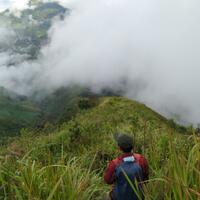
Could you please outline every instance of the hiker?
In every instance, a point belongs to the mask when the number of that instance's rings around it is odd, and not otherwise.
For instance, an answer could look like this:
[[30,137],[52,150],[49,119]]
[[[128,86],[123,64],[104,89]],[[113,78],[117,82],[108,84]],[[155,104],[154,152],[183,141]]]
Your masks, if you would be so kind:
[[[137,200],[144,199],[143,191],[141,182],[148,180],[148,164],[146,160],[142,155],[134,153],[132,153],[134,146],[133,139],[131,136],[123,134],[124,135],[120,135],[115,138],[117,142],[119,148],[122,152],[122,155],[111,161],[108,165],[104,173],[104,179],[107,184],[114,184],[114,186],[112,190],[109,194],[109,195],[108,199],[113,200]],[[139,184],[134,184],[137,182]]]

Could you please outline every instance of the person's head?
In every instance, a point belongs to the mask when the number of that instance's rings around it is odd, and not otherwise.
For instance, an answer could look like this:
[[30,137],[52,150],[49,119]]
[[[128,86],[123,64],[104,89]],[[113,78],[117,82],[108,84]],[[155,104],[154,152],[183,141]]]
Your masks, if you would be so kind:
[[121,134],[123,135],[119,135],[116,140],[117,140],[117,143],[121,151],[123,151],[125,153],[130,153],[133,149],[134,146],[133,137],[130,136],[125,134]]

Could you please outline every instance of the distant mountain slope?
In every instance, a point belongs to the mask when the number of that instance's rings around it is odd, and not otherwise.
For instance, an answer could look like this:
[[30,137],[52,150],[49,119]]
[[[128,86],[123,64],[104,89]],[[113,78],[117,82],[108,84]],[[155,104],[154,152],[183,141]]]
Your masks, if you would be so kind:
[[[69,14],[69,10],[63,7],[54,1],[49,3],[39,3],[34,7],[27,9],[23,10],[19,15],[15,15],[8,10],[0,13],[0,29],[5,31],[5,35],[9,32],[8,41],[1,41],[0,48],[0,53],[7,55],[6,60],[2,65],[10,66],[14,66],[28,59],[35,59],[38,55],[42,46],[48,42],[48,31],[52,24],[53,19],[56,17],[61,20],[65,17],[65,15]],[[31,99],[24,96],[19,95],[12,91],[8,90],[0,86],[0,138],[4,135],[17,135],[20,129],[26,127],[34,126],[39,120],[41,116],[41,112],[38,106]],[[46,102],[48,108],[50,103]],[[44,109],[43,113],[47,112]]]
[[2,139],[2,136],[8,137],[7,136],[17,135],[21,128],[32,127],[34,127],[35,124],[38,120],[40,116],[40,111],[37,106],[25,97],[16,94],[6,90],[7,89],[1,88],[0,89],[0,135]]
[[55,124],[58,126],[74,117],[81,109],[86,109],[84,108],[92,106],[86,103],[88,102],[80,104],[80,99],[83,97],[92,97],[97,95],[86,88],[75,86],[69,86],[71,87],[62,88],[50,94],[39,99],[36,98],[37,94],[36,94],[29,98],[25,96],[19,95],[14,92],[4,88],[0,86],[0,140],[3,135],[14,136],[18,135],[21,128],[25,128],[34,127],[32,128],[40,127],[40,128],[44,127],[46,123],[50,123]]
[[42,45],[47,41],[47,33],[52,23],[53,18],[57,16],[62,20],[65,15],[69,14],[69,10],[63,7],[57,3],[52,2],[50,3],[39,3],[35,8],[31,9],[26,9],[21,12],[20,16],[13,15],[8,10],[0,14],[0,26],[3,27],[9,28],[14,31],[16,39],[13,46],[1,46],[0,51],[9,51],[15,53],[21,54],[25,54],[30,59],[36,58]]
[[47,121],[51,123],[55,123],[59,124],[65,122],[69,120],[73,117],[82,109],[83,109],[94,106],[91,102],[88,102],[80,99],[85,98],[93,99],[97,98],[101,96],[118,96],[118,94],[113,92],[109,90],[104,90],[98,94],[85,87],[83,87],[76,85],[72,85],[67,87],[63,87],[48,95],[38,101],[37,102],[38,107],[41,109],[42,113],[42,121]]

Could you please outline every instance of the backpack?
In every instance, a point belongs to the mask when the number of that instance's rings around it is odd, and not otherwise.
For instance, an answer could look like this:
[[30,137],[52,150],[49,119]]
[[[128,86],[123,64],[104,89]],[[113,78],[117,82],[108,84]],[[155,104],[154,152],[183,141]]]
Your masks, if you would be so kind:
[[[139,182],[143,180],[143,176],[141,167],[136,162],[134,157],[132,156],[128,157],[125,157],[122,162],[118,165],[115,171],[116,183],[113,190],[113,199],[116,200],[140,200],[144,199],[143,190],[142,191],[142,186]],[[137,181],[138,183],[139,184],[135,184]]]

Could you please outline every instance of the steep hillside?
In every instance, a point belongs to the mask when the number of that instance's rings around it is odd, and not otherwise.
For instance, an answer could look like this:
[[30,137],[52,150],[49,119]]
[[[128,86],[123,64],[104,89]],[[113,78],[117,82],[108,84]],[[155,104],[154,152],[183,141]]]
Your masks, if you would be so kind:
[[14,93],[7,92],[7,90],[1,88],[0,91],[0,140],[0,144],[3,144],[4,140],[3,139],[3,135],[5,138],[12,135],[16,135],[19,133],[20,129],[27,127],[34,127],[35,123],[36,123],[40,116],[40,111],[35,104],[28,100],[24,97],[16,94]]
[[[90,90],[89,88],[76,85],[72,85],[65,87],[60,88],[52,93],[45,96],[37,101],[36,102],[38,106],[41,110],[42,112],[42,116],[41,123],[46,122],[55,123],[59,124],[65,122],[69,120],[73,117],[81,110],[89,107],[93,107],[94,100],[92,103],[92,101],[88,102],[84,101],[84,98],[95,99],[102,96],[118,96],[118,94],[111,91],[107,89],[108,90],[105,89],[100,92],[96,93]],[[33,100],[34,98],[34,94],[32,98]],[[83,98],[82,101],[81,100],[80,102],[81,98]]]
[[0,109],[1,107],[0,116],[0,140],[2,145],[6,141],[2,139],[8,136],[15,136],[19,134],[21,128],[37,128],[35,127],[41,128],[45,126],[45,124],[50,123],[55,124],[58,126],[64,122],[68,121],[73,117],[84,107],[90,107],[93,105],[87,105],[79,102],[82,97],[86,96],[90,98],[97,95],[86,88],[75,86],[70,86],[65,88],[61,88],[50,94],[41,97],[41,94],[35,94],[30,97],[19,95],[12,91],[4,88],[0,86]]
[[[81,87],[75,86],[68,86],[70,87],[61,88],[37,101],[36,102],[38,106],[42,111],[42,117],[40,122],[41,124],[47,122],[60,124],[69,120],[79,111],[79,105],[78,105],[80,98],[87,90],[87,89]],[[88,97],[89,93],[87,93]]]
[[[1,149],[0,186],[0,196],[10,199],[72,199],[89,200],[102,199],[102,195],[110,189],[103,182],[102,177],[102,173],[108,161],[116,156],[120,153],[113,139],[113,134],[117,132],[125,132],[134,136],[135,140],[135,152],[143,153],[148,160],[150,167],[150,178],[149,182],[145,187],[145,194],[148,199],[197,199],[200,197],[199,190],[200,185],[199,178],[199,172],[200,144],[197,136],[194,135],[191,128],[186,129],[175,124],[140,103],[119,97],[107,97],[96,99],[86,98],[80,99],[81,110],[72,120],[59,127],[53,129],[50,125],[41,130],[29,130],[23,131],[22,135],[11,143],[7,149]],[[93,107],[87,106],[91,104],[91,100]]]
[[[39,52],[42,45],[46,43],[48,38],[47,33],[52,24],[52,20],[56,17],[60,18],[61,21],[65,15],[69,14],[69,10],[63,7],[57,3],[51,2],[53,3],[39,3],[33,8],[26,9],[21,12],[20,16],[14,15],[7,10],[0,14],[0,27],[4,27],[10,30],[10,32],[13,31],[13,35],[14,39],[12,45],[1,45],[0,51],[7,51],[13,54],[20,54],[24,55],[29,59],[33,59],[37,58]],[[13,61],[8,64],[13,65]]]
[[[50,28],[54,19],[57,17],[58,20],[62,20],[68,13],[69,15],[69,10],[54,2],[41,3],[40,1],[30,1],[34,6],[24,10],[19,14],[13,13],[8,10],[0,13],[0,29],[5,31],[6,41],[4,38],[0,43],[0,54],[2,54],[2,57],[6,57],[5,61],[2,61],[2,66],[12,67],[16,67],[26,60],[31,59],[35,59],[38,55],[42,46],[48,42],[48,31]],[[52,102],[48,101],[45,101],[45,105],[41,108],[35,103],[33,99],[22,96],[14,92],[4,88],[0,86],[0,144],[4,143],[7,136],[14,136],[19,134],[21,128],[30,127],[34,127],[36,123],[40,125],[46,123],[49,119],[49,114],[48,110]],[[58,113],[52,112],[50,115],[56,118],[55,115]],[[67,99],[65,99],[65,104],[61,104],[63,105],[68,104]]]

